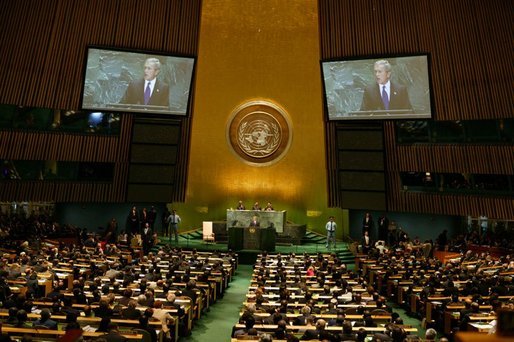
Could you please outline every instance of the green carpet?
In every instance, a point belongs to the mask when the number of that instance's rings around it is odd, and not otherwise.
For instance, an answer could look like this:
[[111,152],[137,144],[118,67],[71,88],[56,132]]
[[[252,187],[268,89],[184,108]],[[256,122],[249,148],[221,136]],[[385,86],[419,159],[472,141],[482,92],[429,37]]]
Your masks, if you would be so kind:
[[[230,340],[232,328],[239,318],[239,313],[246,296],[250,282],[253,266],[244,264],[243,252],[241,250],[240,255],[240,263],[233,279],[225,293],[224,297],[210,307],[210,311],[205,313],[199,321],[195,322],[191,336],[180,339],[183,341],[214,342],[221,341],[225,342]],[[348,244],[339,241],[337,250],[328,250],[325,246],[325,242],[322,236],[318,242],[316,239],[311,239],[298,246],[294,245],[289,246],[277,245],[275,253],[279,252],[284,254],[293,253],[301,254],[302,253],[335,252],[347,264],[349,269],[353,269],[354,256],[348,250]],[[180,234],[178,245],[173,241],[170,243],[167,237],[161,237],[161,244],[168,244],[188,249],[196,248],[197,250],[210,251],[227,251],[227,243],[205,243],[198,232]],[[395,304],[390,302],[390,304],[397,313],[403,318],[404,324],[409,325],[418,329],[418,335],[424,338],[425,330],[421,328],[421,323],[419,319],[408,316],[405,311]]]
[[[227,251],[228,247],[226,242],[204,242],[201,237],[191,236],[192,234],[188,233],[184,233],[179,235],[178,243],[175,243],[174,240],[167,237],[160,236],[160,245],[166,245],[188,249],[194,249],[205,251]],[[327,253],[332,252],[336,253],[343,252],[348,252],[348,244],[345,242],[337,242],[337,248],[329,249],[325,247],[325,239],[320,242],[314,240],[309,240],[299,245],[291,245],[277,244],[276,249],[274,253],[281,253],[285,254],[294,253],[298,254],[305,253],[313,254],[314,253]]]
[[[246,265],[240,264],[232,281],[227,289],[223,298],[210,307],[210,311],[205,313],[200,320],[196,322],[192,331],[192,335],[186,338],[181,338],[182,342],[183,340],[202,342],[204,341],[215,342],[225,342],[230,340],[232,328],[239,318],[239,314],[243,301],[245,301],[253,269],[253,265]],[[418,336],[424,337],[425,331],[421,326],[420,320],[409,316],[401,307],[394,303],[390,302],[388,303],[402,318],[405,325],[410,325],[418,329]]]
[[403,320],[404,325],[408,325],[418,329],[418,331],[417,335],[423,338],[424,338],[426,330],[427,329],[423,329],[421,325],[421,321],[417,318],[409,316],[403,308],[402,308],[397,304],[392,302],[388,302],[388,305],[393,308],[393,312],[397,312]]
[[[287,254],[294,253],[298,255],[304,253],[314,254],[319,253],[336,253],[342,262],[348,265],[354,263],[354,257],[348,248],[348,243],[344,242],[338,241],[337,248],[333,248],[329,249],[325,247],[325,242],[326,238],[308,231],[303,240],[301,245],[283,244],[277,243],[274,253],[278,253]],[[219,251],[226,252],[228,249],[227,242],[212,242],[207,243],[202,240],[202,235],[200,230],[179,233],[179,238],[177,244],[172,238],[171,242],[169,237],[159,237],[160,242],[157,246],[167,245],[173,247],[178,247],[186,249],[196,249],[200,251]],[[244,251],[238,251],[240,258],[240,263],[245,264],[251,264],[255,263],[255,259],[259,251],[242,250]],[[154,251],[158,250],[156,245]]]
[[239,313],[246,296],[250,283],[253,266],[249,265],[239,265],[233,280],[227,289],[223,298],[210,307],[210,311],[202,315],[201,319],[195,323],[190,337],[180,339],[182,340],[204,342],[226,342],[230,340],[232,328],[239,318]]

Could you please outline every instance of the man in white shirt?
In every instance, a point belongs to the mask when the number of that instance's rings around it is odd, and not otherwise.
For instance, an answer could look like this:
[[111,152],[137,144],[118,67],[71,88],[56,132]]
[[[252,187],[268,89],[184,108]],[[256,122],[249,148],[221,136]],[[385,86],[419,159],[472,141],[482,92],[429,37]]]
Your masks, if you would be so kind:
[[380,240],[375,243],[375,247],[379,252],[382,255],[386,249],[384,242],[385,241]]
[[480,226],[483,234],[484,233],[487,231],[488,225],[488,217],[485,215],[481,215],[479,218]]
[[337,226],[337,225],[334,220],[336,219],[332,215],[326,225],[327,236],[326,247],[330,249],[331,245],[332,243],[335,249],[336,247],[335,233]]
[[[169,216],[167,220],[168,226],[169,224],[169,229],[171,236],[175,235],[175,242],[178,243],[178,225],[181,221],[181,220],[180,216],[176,213],[176,210],[172,210],[172,212]],[[170,240],[171,242],[171,238],[170,236]]]

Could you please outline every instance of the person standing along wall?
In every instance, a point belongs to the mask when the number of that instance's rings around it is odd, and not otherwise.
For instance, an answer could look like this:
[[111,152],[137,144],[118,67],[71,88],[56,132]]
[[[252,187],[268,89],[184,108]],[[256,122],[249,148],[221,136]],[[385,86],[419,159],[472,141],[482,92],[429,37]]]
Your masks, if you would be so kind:
[[181,221],[181,217],[177,214],[175,209],[173,209],[167,220],[168,226],[169,224],[170,237],[170,242],[173,235],[175,236],[175,242],[178,243],[178,225]]
[[330,248],[333,243],[334,248],[336,248],[335,232],[337,228],[337,225],[334,220],[335,220],[334,216],[331,216],[326,224],[327,237],[326,246],[328,248]]

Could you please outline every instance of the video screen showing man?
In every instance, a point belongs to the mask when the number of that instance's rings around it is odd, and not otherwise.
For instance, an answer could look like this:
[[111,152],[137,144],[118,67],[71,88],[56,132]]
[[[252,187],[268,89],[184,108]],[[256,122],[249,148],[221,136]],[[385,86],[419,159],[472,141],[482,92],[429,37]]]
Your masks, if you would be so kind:
[[423,119],[432,117],[428,61],[428,55],[411,55],[413,56],[389,57],[380,57],[373,59],[354,58],[346,60],[324,61],[322,66],[326,105],[329,120],[360,120]]
[[406,87],[398,83],[391,80],[392,71],[391,64],[386,60],[379,60],[374,63],[374,69],[375,83],[369,85],[365,88],[360,111],[375,111],[412,110],[412,106],[410,102],[408,92]]
[[90,47],[88,50],[81,109],[96,111],[111,111],[153,114],[187,115],[189,99],[195,61],[194,57],[185,57],[104,49]]
[[161,70],[161,64],[159,59],[155,58],[148,58],[145,62],[144,67],[143,78],[134,81],[130,83],[120,103],[127,104],[132,104],[150,106],[161,106],[168,110],[169,104],[169,86],[157,78]]

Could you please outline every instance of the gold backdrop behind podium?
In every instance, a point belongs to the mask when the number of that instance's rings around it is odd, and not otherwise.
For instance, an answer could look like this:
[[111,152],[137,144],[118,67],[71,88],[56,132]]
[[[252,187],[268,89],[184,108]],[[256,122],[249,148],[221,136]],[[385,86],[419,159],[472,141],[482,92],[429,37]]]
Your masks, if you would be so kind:
[[[287,220],[306,225],[308,229],[316,230],[324,234],[324,225],[329,215],[336,215],[340,228],[347,220],[347,215],[340,210],[327,208],[326,175],[319,48],[317,2],[301,0],[280,1],[276,0],[220,0],[203,2],[199,52],[197,69],[187,193],[185,204],[172,204],[182,213],[185,229],[200,227],[203,220],[220,220],[224,218],[227,208],[235,207],[241,198],[249,208],[257,200],[264,206],[270,200],[277,210],[287,210]],[[232,111],[244,102],[259,99],[272,101],[286,110],[291,121],[292,131],[292,140],[289,152],[278,162],[269,166],[257,167],[245,164],[232,153],[226,139],[226,127]],[[342,236],[342,229],[338,229],[338,237]]]

